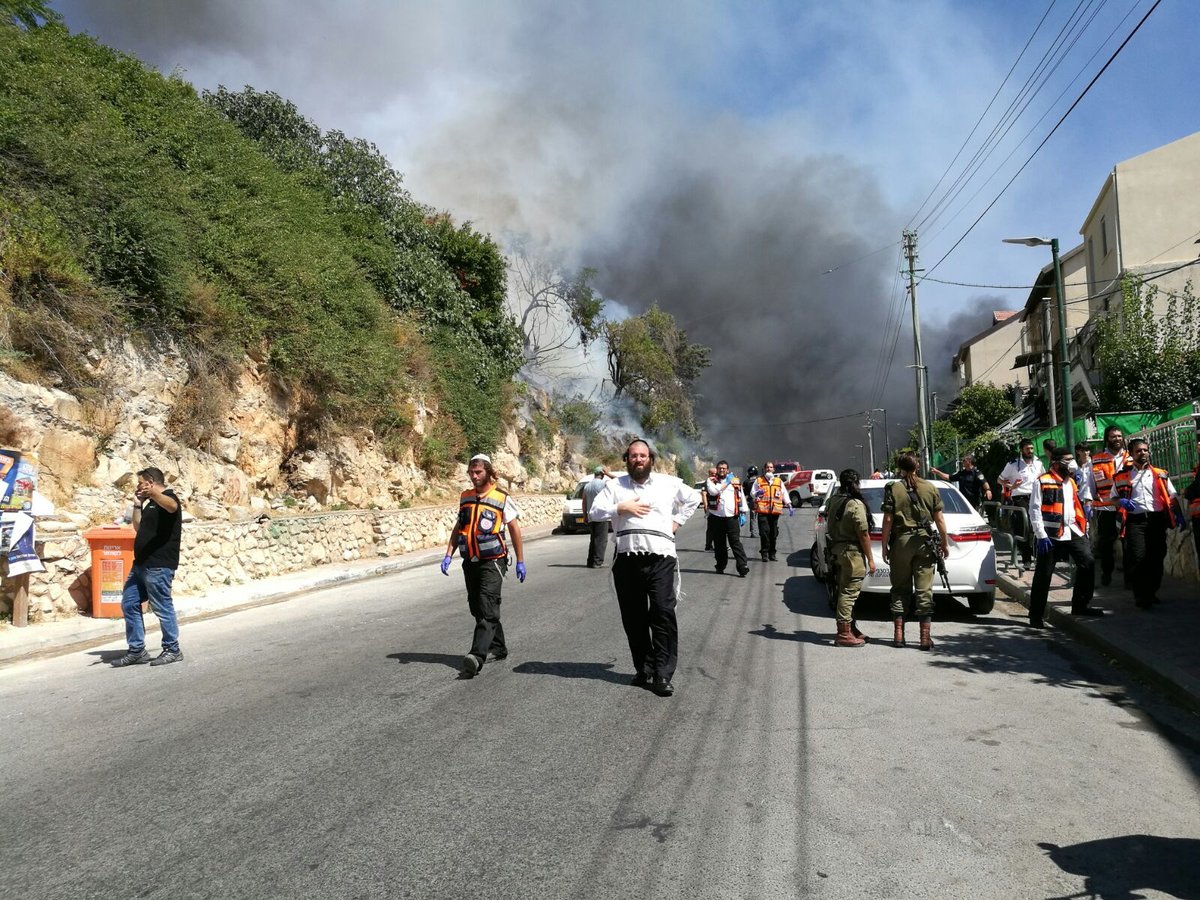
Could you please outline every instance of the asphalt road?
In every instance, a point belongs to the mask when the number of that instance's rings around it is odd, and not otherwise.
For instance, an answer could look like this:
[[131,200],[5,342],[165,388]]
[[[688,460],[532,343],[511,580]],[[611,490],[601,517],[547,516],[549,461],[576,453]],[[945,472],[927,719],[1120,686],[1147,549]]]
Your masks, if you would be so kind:
[[[457,672],[472,626],[458,569],[448,579],[431,566],[183,627],[184,663],[162,668],[110,669],[114,647],[12,666],[0,672],[0,896],[5,898],[224,897],[716,898],[797,897],[1200,897],[1200,723],[1056,632],[1030,633],[1005,603],[977,620],[953,603],[938,612],[933,654],[878,643],[859,650],[835,649],[824,593],[806,568],[813,513],[783,520],[780,563],[753,563],[748,579],[714,575],[698,516],[681,533],[681,660],[673,699],[627,686],[632,673],[608,571],[585,569],[586,537],[556,536],[529,544],[529,580],[505,583],[504,618],[512,655],[467,681]],[[881,640],[891,633],[885,608],[863,609],[863,630]]]

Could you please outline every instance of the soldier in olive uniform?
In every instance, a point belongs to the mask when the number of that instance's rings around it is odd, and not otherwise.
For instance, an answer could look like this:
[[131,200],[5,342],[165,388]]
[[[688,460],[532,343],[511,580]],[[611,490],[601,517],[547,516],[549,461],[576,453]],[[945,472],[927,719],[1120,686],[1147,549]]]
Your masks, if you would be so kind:
[[866,502],[859,488],[859,475],[854,469],[845,469],[839,474],[840,489],[829,501],[826,511],[828,526],[827,536],[830,546],[830,561],[836,576],[837,593],[836,606],[837,634],[834,641],[835,646],[848,647],[862,647],[868,642],[859,630],[853,617],[854,604],[860,593],[862,582],[868,570],[873,574],[876,569],[871,548],[869,532],[874,523]]
[[[919,523],[931,519],[937,525],[940,554],[945,557],[948,552],[946,527],[939,492],[933,485],[917,476],[917,460],[913,453],[903,453],[897,461],[901,479],[885,485],[882,507],[883,517],[883,561],[890,564],[891,606],[894,622],[894,647],[905,646],[904,617],[911,609],[920,619],[920,649],[929,650],[933,648],[930,632],[933,609],[932,586],[937,559],[926,543],[926,536]],[[920,510],[914,511],[909,490],[915,493]]]

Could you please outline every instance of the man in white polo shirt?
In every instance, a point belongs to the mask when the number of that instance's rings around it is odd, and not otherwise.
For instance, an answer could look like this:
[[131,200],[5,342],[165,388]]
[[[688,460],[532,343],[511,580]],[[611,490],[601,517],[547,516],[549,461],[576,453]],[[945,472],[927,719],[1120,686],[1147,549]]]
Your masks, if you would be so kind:
[[[1006,465],[999,476],[999,480],[1004,492],[1006,504],[1029,511],[1031,495],[1037,480],[1044,472],[1041,461],[1034,452],[1034,445],[1031,439],[1026,438],[1021,440],[1019,447],[1019,457]],[[1014,535],[1018,540],[1018,548],[1021,556],[1023,568],[1029,569],[1031,565],[1033,538],[1028,532],[1019,534],[1014,530]]]
[[612,570],[623,625],[629,644],[635,672],[631,685],[648,688],[664,698],[673,694],[672,678],[677,666],[678,645],[675,531],[693,514],[700,502],[699,493],[678,478],[652,471],[656,457],[646,441],[637,439],[629,444],[624,456],[628,473],[609,482],[593,503],[590,515],[593,521],[612,521],[617,554]]

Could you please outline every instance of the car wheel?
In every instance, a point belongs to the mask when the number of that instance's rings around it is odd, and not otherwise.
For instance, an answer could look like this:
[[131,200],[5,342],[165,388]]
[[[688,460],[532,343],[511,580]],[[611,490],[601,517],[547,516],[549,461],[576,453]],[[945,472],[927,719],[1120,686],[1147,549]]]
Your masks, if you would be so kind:
[[984,615],[989,613],[993,610],[995,597],[994,593],[990,592],[981,592],[967,595],[968,604],[972,614],[979,615]]
[[789,498],[790,502],[793,507],[800,507],[803,505],[801,495],[797,492],[793,491],[789,493]]
[[824,578],[817,564],[818,556],[818,547],[815,541],[810,549],[810,568],[818,581],[824,581]]
[[828,606],[831,611],[836,612],[838,592],[838,586],[836,581],[832,579],[828,579],[825,584],[828,596]]

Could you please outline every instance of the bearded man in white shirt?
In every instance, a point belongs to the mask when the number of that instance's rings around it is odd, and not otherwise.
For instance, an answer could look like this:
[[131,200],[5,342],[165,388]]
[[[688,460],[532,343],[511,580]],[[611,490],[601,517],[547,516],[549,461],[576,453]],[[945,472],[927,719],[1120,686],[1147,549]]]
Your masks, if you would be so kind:
[[663,698],[674,694],[672,680],[678,661],[677,590],[677,558],[674,533],[696,510],[700,501],[699,493],[676,477],[652,471],[656,457],[647,442],[638,438],[629,444],[624,456],[628,473],[609,482],[592,504],[590,516],[595,521],[612,521],[617,553],[612,571],[623,625],[629,644],[635,672],[631,685],[649,688]]

